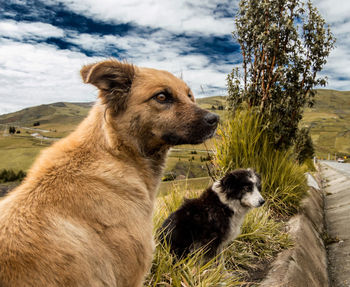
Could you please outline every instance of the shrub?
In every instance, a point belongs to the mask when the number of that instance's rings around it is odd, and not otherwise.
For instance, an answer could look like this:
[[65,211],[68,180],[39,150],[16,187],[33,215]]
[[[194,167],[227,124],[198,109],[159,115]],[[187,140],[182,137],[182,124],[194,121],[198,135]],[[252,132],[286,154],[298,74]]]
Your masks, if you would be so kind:
[[299,163],[299,164],[303,164],[307,159],[311,159],[314,155],[314,148],[312,140],[310,134],[310,130],[307,128],[301,128],[297,133],[294,146],[294,153],[295,151],[296,158]]
[[3,169],[0,173],[0,182],[10,182],[18,180],[20,181],[23,180],[26,175],[26,173],[21,170],[16,173],[12,169],[6,170],[8,169]]
[[9,133],[11,134],[15,134],[16,130],[16,128],[12,126],[10,126],[9,129]]
[[241,110],[236,112],[234,116],[220,127],[218,131],[220,139],[216,143],[216,148],[217,154],[215,162],[220,174],[232,169],[252,167],[262,175],[263,187],[262,193],[267,200],[271,208],[279,214],[288,216],[294,214],[298,211],[299,205],[302,198],[306,193],[307,187],[306,179],[304,175],[304,169],[293,161],[293,153],[289,150],[275,150],[267,135],[266,129],[264,128],[262,116],[257,115],[253,110]]

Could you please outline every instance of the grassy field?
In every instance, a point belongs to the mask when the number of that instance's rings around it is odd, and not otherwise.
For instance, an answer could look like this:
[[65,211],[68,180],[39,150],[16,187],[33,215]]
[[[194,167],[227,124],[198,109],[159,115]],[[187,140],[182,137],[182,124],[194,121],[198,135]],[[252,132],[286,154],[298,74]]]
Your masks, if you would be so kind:
[[48,146],[52,143],[47,141],[38,139],[28,136],[20,136],[16,135],[10,136],[5,136],[1,135],[0,138],[0,170],[5,169],[23,170],[26,171],[32,164],[34,160],[43,148]]

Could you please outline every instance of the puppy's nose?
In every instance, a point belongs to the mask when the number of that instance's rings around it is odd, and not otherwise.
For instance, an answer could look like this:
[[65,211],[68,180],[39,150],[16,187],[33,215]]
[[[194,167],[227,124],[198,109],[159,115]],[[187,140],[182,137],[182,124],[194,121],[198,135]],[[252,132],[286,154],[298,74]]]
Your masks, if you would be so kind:
[[264,199],[260,199],[259,202],[259,206],[262,206],[265,202],[265,200]]
[[216,114],[212,113],[208,113],[204,118],[205,123],[209,125],[209,126],[213,126],[218,124],[220,117]]

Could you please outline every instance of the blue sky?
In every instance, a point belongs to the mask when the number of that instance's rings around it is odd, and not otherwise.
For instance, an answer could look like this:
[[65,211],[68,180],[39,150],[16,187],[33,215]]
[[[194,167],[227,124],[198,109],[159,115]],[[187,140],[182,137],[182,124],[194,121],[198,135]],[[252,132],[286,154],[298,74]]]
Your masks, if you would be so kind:
[[[230,34],[234,28],[233,21],[238,5],[238,0],[223,0],[219,1],[203,0],[76,0],[7,0],[0,3],[0,114],[14,111],[30,106],[60,101],[83,102],[95,100],[97,92],[94,87],[83,84],[78,73],[82,65],[110,57],[128,61],[137,65],[167,70],[184,79],[191,87],[197,97],[220,95],[225,95],[226,85],[226,76],[234,66],[241,62],[239,47]],[[336,0],[313,0],[314,3],[329,24],[337,38],[337,47],[332,53],[323,74],[327,75],[329,79],[328,89],[350,90],[350,1]]]

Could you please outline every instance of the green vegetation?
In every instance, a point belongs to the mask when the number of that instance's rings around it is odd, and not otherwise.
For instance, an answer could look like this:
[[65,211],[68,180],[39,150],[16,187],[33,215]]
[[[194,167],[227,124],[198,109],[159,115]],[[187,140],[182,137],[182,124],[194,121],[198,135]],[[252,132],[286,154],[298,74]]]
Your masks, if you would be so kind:
[[228,77],[228,99],[229,107],[234,110],[243,103],[249,107],[257,107],[259,112],[264,115],[270,138],[277,149],[286,149],[292,145],[305,105],[312,106],[315,93],[314,86],[326,86],[326,77],[319,75],[327,61],[327,57],[334,46],[335,39],[325,21],[310,1],[292,0],[276,0],[273,5],[268,5],[266,1],[248,0],[240,0],[238,15],[235,19],[235,30],[233,34],[240,45],[243,61],[241,71],[236,67]]
[[[9,168],[16,170],[28,170],[41,150],[46,147],[51,145],[54,141],[67,135],[76,128],[79,123],[87,114],[92,104],[56,103],[55,104],[43,105],[25,109],[20,111],[0,116],[0,169]],[[10,126],[21,132],[20,134],[9,134],[9,128]],[[36,133],[36,135],[53,139],[51,140],[36,138],[31,135]]]
[[19,135],[14,135],[0,136],[0,169],[12,169],[17,171],[22,170],[27,171],[33,163],[35,159],[43,148],[50,146],[51,142],[34,138],[27,134],[22,133]]

